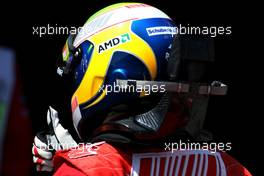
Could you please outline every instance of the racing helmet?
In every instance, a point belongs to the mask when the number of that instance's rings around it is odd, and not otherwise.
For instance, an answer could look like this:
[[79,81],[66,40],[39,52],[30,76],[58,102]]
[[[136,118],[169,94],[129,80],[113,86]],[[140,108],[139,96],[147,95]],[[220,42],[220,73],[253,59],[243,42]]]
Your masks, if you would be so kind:
[[[163,90],[162,84],[158,84],[150,88],[151,84],[144,84],[144,80],[148,83],[163,81],[168,79],[167,73],[168,59],[173,39],[176,33],[175,29],[175,25],[171,18],[158,9],[149,5],[140,3],[119,3],[107,7],[99,11],[90,17],[78,33],[70,35],[67,40],[62,52],[63,62],[59,67],[57,71],[59,75],[64,75],[68,74],[72,75],[74,83],[74,92],[71,99],[72,114],[74,127],[80,138],[85,141],[89,140],[91,136],[98,134],[110,133],[126,135],[131,137],[143,139],[157,137],[158,131],[169,131],[168,127],[174,130],[186,123],[186,115],[182,106],[178,106],[177,110],[180,123],[176,123],[174,117],[170,117],[173,122],[167,120],[167,125],[162,125],[168,111],[170,98]],[[177,100],[175,104],[181,104]],[[138,86],[139,81],[143,81]]]

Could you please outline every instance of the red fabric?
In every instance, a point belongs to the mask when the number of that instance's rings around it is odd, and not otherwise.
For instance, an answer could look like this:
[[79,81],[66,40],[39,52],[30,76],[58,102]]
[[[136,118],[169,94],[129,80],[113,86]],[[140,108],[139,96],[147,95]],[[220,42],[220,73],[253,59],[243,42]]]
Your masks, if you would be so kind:
[[143,159],[141,160],[141,164],[140,171],[141,175],[150,175],[150,173],[151,167],[148,163],[152,162],[150,160],[150,158],[145,158],[147,159]]
[[25,105],[22,98],[22,91],[20,79],[17,78],[12,99],[9,116],[8,117],[7,129],[4,144],[4,149],[2,173],[0,171],[0,175],[7,176],[11,175],[15,175],[26,176],[30,175],[32,166],[32,156],[31,152],[32,144],[32,137],[33,135],[31,129],[32,129],[31,125],[31,121],[28,115],[28,110]]
[[222,157],[227,167],[227,171],[228,175],[232,175],[231,174],[235,175],[239,175],[239,174],[243,176],[251,176],[250,172],[242,165],[237,161],[226,153],[222,153]]
[[63,163],[57,170],[55,175],[60,176],[60,175],[64,175],[65,176],[67,174],[71,176],[86,176],[86,174],[85,174],[74,167],[68,163]]
[[[82,155],[76,150],[72,150],[57,152],[54,158],[55,172],[54,176],[78,175],[99,176],[114,176],[133,175],[132,170],[141,176],[154,175],[168,175],[172,174],[189,176],[193,175],[203,175],[206,173],[207,176],[221,176],[224,172],[228,176],[251,176],[247,169],[226,153],[218,152],[213,154],[208,151],[198,150],[194,151],[175,151],[174,153],[154,150],[149,150],[149,152],[141,151],[136,151],[132,152],[133,150],[127,148],[122,150],[105,143],[99,146],[98,147],[97,154],[91,154],[87,152]],[[76,156],[76,158],[70,158],[69,156]]]
[[89,156],[81,157],[81,156],[77,158],[71,159],[70,160],[69,155],[72,156],[76,153],[76,157],[77,156],[79,155],[79,151],[75,150],[57,152],[54,158],[55,170],[57,170],[54,175],[57,176],[65,176],[65,172],[57,172],[61,170],[60,166],[61,167],[67,167],[63,164],[71,165],[68,167],[72,167],[82,172],[82,173],[86,173],[86,175],[95,175],[114,176],[112,175],[119,176],[123,176],[130,172],[131,166],[130,168],[131,164],[130,162],[131,160],[130,156],[119,150],[107,144],[103,144],[102,146],[99,146],[99,150],[96,152],[99,154]]

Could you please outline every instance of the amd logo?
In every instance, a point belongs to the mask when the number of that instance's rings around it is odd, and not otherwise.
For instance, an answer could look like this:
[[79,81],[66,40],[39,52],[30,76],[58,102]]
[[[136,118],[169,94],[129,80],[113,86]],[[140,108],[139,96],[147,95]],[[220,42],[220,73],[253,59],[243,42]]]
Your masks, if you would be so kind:
[[120,44],[125,43],[129,41],[130,41],[130,36],[127,32],[126,34],[123,34],[119,36],[109,40],[100,44],[98,48],[98,53],[100,53],[104,52],[104,51],[109,49]]

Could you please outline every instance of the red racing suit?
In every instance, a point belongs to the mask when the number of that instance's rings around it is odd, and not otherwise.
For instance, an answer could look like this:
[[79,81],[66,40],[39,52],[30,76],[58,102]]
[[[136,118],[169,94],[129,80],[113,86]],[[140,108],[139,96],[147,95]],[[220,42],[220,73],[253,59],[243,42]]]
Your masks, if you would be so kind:
[[56,152],[54,159],[55,176],[98,176],[128,176],[126,175],[137,176],[161,175],[168,176],[174,175],[187,176],[251,176],[248,170],[237,161],[226,153],[222,152],[218,152],[212,153],[211,151],[203,150],[179,150],[174,152],[154,149],[150,150],[140,149],[134,149],[115,147],[106,143],[102,142],[89,145],[83,145],[78,147],[78,148]]

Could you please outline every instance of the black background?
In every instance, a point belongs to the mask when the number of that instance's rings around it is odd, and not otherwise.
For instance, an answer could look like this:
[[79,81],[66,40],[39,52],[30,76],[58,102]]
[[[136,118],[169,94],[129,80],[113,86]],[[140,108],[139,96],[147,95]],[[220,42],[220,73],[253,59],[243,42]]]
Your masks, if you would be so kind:
[[[256,156],[261,149],[257,136],[259,116],[256,111],[258,103],[253,99],[257,91],[254,86],[255,79],[259,77],[256,73],[257,67],[250,64],[256,61],[249,52],[249,45],[254,45],[246,41],[252,36],[247,34],[250,19],[247,15],[247,10],[242,8],[236,4],[231,4],[227,1],[215,2],[195,2],[187,1],[183,2],[177,1],[173,2],[166,0],[151,0],[147,1],[140,1],[154,6],[160,9],[166,13],[177,23],[185,24],[204,26],[232,26],[232,34],[227,36],[222,36],[216,37],[215,49],[216,55],[216,61],[214,65],[212,73],[215,78],[228,84],[229,88],[228,95],[224,97],[212,98],[210,102],[206,124],[206,128],[212,131],[217,141],[222,142],[232,142],[232,149],[230,153],[250,170],[255,176],[257,173],[257,162]],[[40,26],[54,25],[63,26],[82,26],[89,16],[105,6],[122,1],[103,0],[91,1],[78,0],[69,2],[63,1],[54,2],[50,0],[45,1],[21,2],[19,4],[12,2],[5,4],[1,4],[1,22],[0,45],[10,47],[15,49],[26,96],[32,119],[34,132],[36,132],[45,128],[46,110],[50,104],[62,112],[66,111],[63,107],[68,105],[69,95],[67,91],[67,85],[64,85],[57,75],[55,65],[56,61],[61,55],[61,51],[68,35],[46,35],[42,37],[33,34],[33,27]]]

